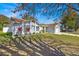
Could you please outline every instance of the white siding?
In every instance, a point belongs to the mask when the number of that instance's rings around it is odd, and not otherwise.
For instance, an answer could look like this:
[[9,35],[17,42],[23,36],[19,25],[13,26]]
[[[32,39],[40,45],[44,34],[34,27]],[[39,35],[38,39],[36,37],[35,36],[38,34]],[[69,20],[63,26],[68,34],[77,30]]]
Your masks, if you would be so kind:
[[[22,27],[22,24],[14,24],[12,27],[12,31],[13,35],[19,34],[18,33],[18,27]],[[21,34],[22,34],[22,33],[21,32]]]
[[30,22],[30,32],[33,33],[38,33],[40,32],[36,30],[36,27],[39,26],[37,23]]
[[50,33],[54,33],[55,32],[55,28],[49,27],[45,29],[47,30],[46,31]]
[[55,34],[59,34],[60,32],[60,24],[57,24],[55,27]]
[[3,27],[3,31],[4,33],[8,32],[12,32],[11,31],[10,27]]
[[[34,33],[39,33],[42,29],[43,28],[38,26],[40,25],[39,24],[31,22],[27,22],[29,23],[17,23],[10,26],[12,27],[3,27],[3,32],[12,32],[13,36],[14,35],[18,34],[18,27],[22,27],[22,31],[21,34],[25,35],[23,34]],[[29,26],[30,30],[29,32],[27,32],[26,28],[28,28]],[[37,27],[39,27],[39,28],[38,30]]]

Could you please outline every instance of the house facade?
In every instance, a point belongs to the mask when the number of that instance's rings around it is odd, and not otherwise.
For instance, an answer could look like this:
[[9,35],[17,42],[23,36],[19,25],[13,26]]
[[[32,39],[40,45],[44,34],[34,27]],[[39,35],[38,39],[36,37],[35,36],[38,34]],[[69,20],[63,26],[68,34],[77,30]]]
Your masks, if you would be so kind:
[[38,22],[37,22],[33,20],[34,21],[30,20],[32,21],[27,21],[23,19],[12,19],[12,21],[10,25],[11,26],[3,27],[3,32],[12,32],[13,35],[21,35],[22,33],[22,35],[35,33],[39,33],[42,29],[40,28],[43,28],[39,26]]
[[44,32],[52,33],[56,34],[60,34],[61,26],[61,24],[59,23],[56,23],[52,24],[47,24],[43,25]]
[[11,24],[9,26],[5,27],[3,27],[3,32],[6,32],[4,33],[8,32],[12,32],[13,35],[23,35],[36,33],[45,32],[57,34],[61,33],[60,32],[60,23],[48,24],[43,24],[46,26],[40,26],[40,25],[37,21],[33,20],[28,21],[24,19],[20,19],[12,18],[11,20]]

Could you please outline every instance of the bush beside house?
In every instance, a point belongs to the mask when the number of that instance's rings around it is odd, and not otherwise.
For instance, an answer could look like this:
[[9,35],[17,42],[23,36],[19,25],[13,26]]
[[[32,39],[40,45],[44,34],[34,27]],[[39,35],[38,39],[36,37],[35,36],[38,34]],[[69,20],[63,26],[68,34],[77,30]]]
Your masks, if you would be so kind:
[[0,16],[0,31],[2,31],[4,26],[7,26],[10,22],[9,18],[7,16],[1,15]]

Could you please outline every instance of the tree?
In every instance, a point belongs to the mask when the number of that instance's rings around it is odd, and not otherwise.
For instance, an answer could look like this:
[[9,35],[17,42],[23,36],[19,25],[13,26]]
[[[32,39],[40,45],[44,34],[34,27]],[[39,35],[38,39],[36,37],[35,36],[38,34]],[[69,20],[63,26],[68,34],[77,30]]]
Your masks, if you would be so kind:
[[77,13],[70,8],[66,11],[68,12],[65,12],[64,17],[63,15],[62,22],[63,24],[67,31],[68,28],[69,29],[77,30],[77,22],[75,22],[79,19],[78,15],[79,16]]
[[[22,4],[18,4],[18,5],[14,11],[13,10],[14,13],[22,11],[24,11],[24,14],[23,12],[22,17],[25,17],[23,16],[27,14],[33,17],[36,17],[36,15],[40,14],[40,16],[44,16],[48,18],[54,18],[52,17],[59,18],[63,18],[64,11],[65,12],[69,13],[65,15],[64,16],[64,21],[63,19],[65,26],[68,26],[70,28],[74,28],[75,26],[75,30],[77,28],[76,25],[75,21],[76,22],[75,18],[76,19],[75,17],[78,17],[79,8],[79,4],[74,4],[70,3],[72,4],[68,3],[60,3],[62,4],[58,3],[20,3]],[[70,12],[73,11],[75,12]],[[76,14],[77,14],[77,15],[76,16]]]
[[37,21],[37,19],[27,14],[25,14],[22,18],[27,20],[28,21]]
[[0,15],[0,30],[2,30],[3,26],[7,24],[9,24],[9,18],[3,15]]
[[22,15],[23,17],[25,12],[25,14],[28,14],[34,17],[36,16],[34,15],[38,15],[39,12],[41,17],[41,15],[42,15],[50,18],[58,15],[61,17],[65,11],[69,8],[70,8],[75,11],[78,12],[79,12],[79,7],[78,9],[79,4],[72,4],[66,3],[68,4],[64,3],[60,3],[62,4],[56,3],[20,3],[22,4],[18,4],[18,5],[14,11],[12,12],[16,13],[14,12],[24,11],[24,13]]
[[[24,13],[20,15],[23,17],[25,14],[27,14],[34,17],[36,17],[36,15],[40,14],[40,16],[46,16],[48,18],[49,17],[50,18],[50,17],[56,16],[57,14],[60,14],[60,12],[64,12],[65,10],[63,6],[66,6],[64,4],[52,4],[52,3],[49,3],[47,4],[47,3],[43,3],[43,4],[39,3],[37,4],[37,3],[23,3],[23,4],[18,4],[18,6],[16,7],[16,9],[13,11],[15,13],[16,12],[24,11]],[[61,8],[59,6],[61,6]],[[58,11],[60,11],[58,12]],[[58,8],[59,7],[59,8]]]

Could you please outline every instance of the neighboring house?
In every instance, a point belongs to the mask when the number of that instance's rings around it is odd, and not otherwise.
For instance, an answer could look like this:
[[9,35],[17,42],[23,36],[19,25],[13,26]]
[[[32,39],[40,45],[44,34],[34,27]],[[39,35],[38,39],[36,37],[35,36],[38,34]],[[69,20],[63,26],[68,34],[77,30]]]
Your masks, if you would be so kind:
[[52,24],[43,24],[42,28],[43,26],[43,32],[54,33],[55,34],[59,34],[60,32],[60,25],[61,27],[60,23],[56,23]]

